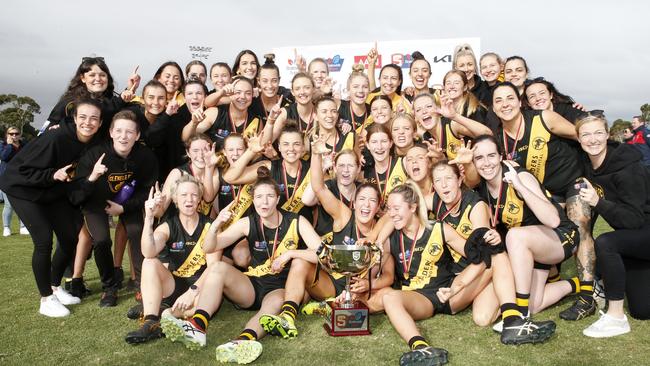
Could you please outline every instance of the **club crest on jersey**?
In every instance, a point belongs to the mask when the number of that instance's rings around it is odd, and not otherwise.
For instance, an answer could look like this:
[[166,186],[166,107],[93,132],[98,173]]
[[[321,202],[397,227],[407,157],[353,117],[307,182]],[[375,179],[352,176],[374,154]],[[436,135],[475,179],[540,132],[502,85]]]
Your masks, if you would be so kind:
[[465,223],[460,226],[460,232],[464,235],[468,235],[472,232],[472,228],[470,224]]
[[442,246],[440,244],[436,243],[432,243],[429,247],[428,251],[429,255],[436,257],[442,250]]
[[185,243],[182,241],[178,241],[180,242],[173,242],[171,245],[171,251],[181,251],[185,247]]
[[510,214],[517,214],[520,210],[520,206],[513,202],[509,202],[508,205],[507,209]]
[[267,249],[268,245],[269,244],[265,241],[255,241],[254,244],[254,249],[257,251],[264,251]]
[[540,137],[538,137],[533,140],[533,148],[536,150],[540,150],[544,148],[547,142],[544,138]]
[[294,240],[290,239],[288,239],[286,243],[286,247],[288,250],[292,250],[297,249],[297,244]]

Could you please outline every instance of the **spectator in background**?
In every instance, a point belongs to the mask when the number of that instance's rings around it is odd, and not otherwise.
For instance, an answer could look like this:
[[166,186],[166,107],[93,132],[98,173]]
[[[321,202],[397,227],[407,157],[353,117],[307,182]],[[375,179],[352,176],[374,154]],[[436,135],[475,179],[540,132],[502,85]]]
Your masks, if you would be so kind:
[[631,140],[625,140],[628,144],[632,144],[641,152],[643,157],[642,161],[645,166],[650,166],[650,129],[649,131],[645,124],[645,119],[641,115],[637,116],[634,116],[631,122],[632,128],[632,136]]
[[[5,141],[0,141],[0,177],[4,172],[7,164],[23,146],[22,138],[20,130],[15,127],[9,127],[6,132],[6,136]],[[4,230],[3,231],[3,236],[7,237],[11,235],[12,206],[4,192],[0,191],[0,195],[3,197],[4,205],[2,212]],[[20,234],[25,235],[29,235],[29,231],[25,227],[21,220],[20,223]]]
[[631,144],[632,139],[634,136],[633,132],[632,134],[632,129],[631,124],[627,123],[626,123],[625,127],[622,132],[621,134],[622,140],[622,142],[626,143]]

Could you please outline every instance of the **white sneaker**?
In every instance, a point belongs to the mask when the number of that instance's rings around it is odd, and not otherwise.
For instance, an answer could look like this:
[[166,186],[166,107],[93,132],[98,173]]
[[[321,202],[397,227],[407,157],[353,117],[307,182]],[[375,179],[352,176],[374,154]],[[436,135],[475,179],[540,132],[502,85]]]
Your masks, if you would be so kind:
[[41,299],[39,313],[46,316],[51,317],[64,317],[69,315],[70,311],[61,303],[57,297],[54,294],[47,297]]
[[21,227],[19,233],[22,235],[30,235],[30,234],[27,228],[25,227]]
[[604,285],[602,279],[598,280],[594,280],[594,286],[593,297],[597,304],[599,309],[601,310],[605,310],[607,302],[605,296],[605,292]]
[[630,332],[630,326],[627,317],[625,316],[621,319],[615,318],[601,311],[600,310],[601,316],[598,320],[587,328],[582,331],[585,336],[596,338],[602,338],[618,336]]
[[3,234],[4,237],[7,237],[11,235],[11,231],[9,227],[4,227]]
[[72,295],[64,289],[60,287],[53,287],[53,293],[62,305],[73,305],[78,304],[81,302],[80,298],[76,297]]
[[503,325],[503,320],[501,320],[494,324],[492,328],[494,332],[499,333],[499,334],[503,332],[503,328],[504,324]]

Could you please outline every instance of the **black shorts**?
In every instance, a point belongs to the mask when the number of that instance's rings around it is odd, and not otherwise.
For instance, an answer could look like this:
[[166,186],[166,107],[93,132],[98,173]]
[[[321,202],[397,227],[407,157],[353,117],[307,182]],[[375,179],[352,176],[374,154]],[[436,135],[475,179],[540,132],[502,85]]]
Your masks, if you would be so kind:
[[254,288],[255,298],[253,304],[248,307],[241,307],[236,304],[233,305],[238,309],[243,310],[259,310],[261,306],[263,300],[267,294],[278,289],[283,289],[286,281],[273,281],[263,280],[258,277],[247,276]]
[[[576,251],[579,241],[580,241],[578,229],[573,223],[569,225],[563,225],[558,227],[553,230],[556,234],[560,240],[563,247],[564,257],[561,262],[555,264],[559,264],[572,257]],[[537,269],[548,270],[554,265],[534,262],[534,268]]]
[[162,300],[162,303],[169,307],[173,306],[176,300],[188,290],[196,281],[199,277],[188,277],[190,278],[179,277],[172,275],[175,285],[172,294]]
[[452,313],[449,302],[441,303],[436,294],[439,288],[446,287],[450,287],[455,277],[450,275],[448,278],[437,281],[434,286],[428,286],[422,289],[412,290],[424,296],[432,303],[434,310],[434,314],[444,314],[451,315]]

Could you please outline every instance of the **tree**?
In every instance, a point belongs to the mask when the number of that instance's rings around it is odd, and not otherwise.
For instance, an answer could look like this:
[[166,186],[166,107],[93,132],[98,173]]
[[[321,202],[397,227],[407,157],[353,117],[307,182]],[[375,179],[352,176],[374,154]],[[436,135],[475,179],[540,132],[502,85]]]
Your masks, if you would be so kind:
[[611,127],[610,130],[610,135],[612,139],[619,141],[623,141],[623,138],[622,133],[625,128],[631,128],[631,122],[620,119],[618,119],[613,122]]
[[38,103],[30,97],[26,96],[18,96],[14,94],[0,94],[0,126],[4,131],[9,127],[16,127],[27,137],[32,137],[36,135],[36,130],[30,125],[34,120],[34,114],[40,113],[40,107]]
[[640,107],[640,109],[642,113],[642,115],[645,121],[648,122],[650,119],[650,104],[646,103]]

